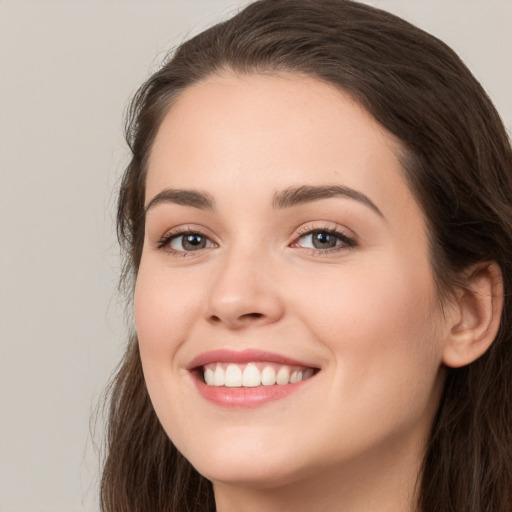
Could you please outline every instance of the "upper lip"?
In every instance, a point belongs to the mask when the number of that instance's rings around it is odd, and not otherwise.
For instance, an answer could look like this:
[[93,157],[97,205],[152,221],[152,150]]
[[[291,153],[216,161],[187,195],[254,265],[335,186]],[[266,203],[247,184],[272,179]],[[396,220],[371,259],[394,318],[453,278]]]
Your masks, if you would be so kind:
[[252,362],[272,362],[285,365],[296,366],[300,366],[308,368],[317,368],[309,363],[291,358],[283,355],[256,349],[247,349],[239,351],[224,349],[219,349],[202,353],[193,359],[186,368],[192,370],[210,363],[219,362],[236,363],[240,364]]

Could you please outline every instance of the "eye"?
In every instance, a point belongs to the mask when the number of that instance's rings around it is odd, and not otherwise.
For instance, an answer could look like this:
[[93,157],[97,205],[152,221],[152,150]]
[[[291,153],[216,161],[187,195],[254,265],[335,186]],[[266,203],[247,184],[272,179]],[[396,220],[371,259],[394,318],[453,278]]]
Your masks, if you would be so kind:
[[348,248],[356,246],[356,241],[340,231],[333,229],[314,229],[302,234],[293,244],[293,246],[318,251],[330,251]]
[[165,236],[158,242],[157,247],[160,249],[166,249],[172,253],[183,253],[197,251],[199,250],[216,246],[209,238],[199,232],[187,231],[188,232],[173,233]]

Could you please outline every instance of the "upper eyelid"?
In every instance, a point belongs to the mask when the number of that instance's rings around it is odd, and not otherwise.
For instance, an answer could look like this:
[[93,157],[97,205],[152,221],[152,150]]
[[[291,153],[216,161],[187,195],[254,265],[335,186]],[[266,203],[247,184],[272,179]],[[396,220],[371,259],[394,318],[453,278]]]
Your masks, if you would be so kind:
[[[293,238],[288,244],[292,244],[296,242],[301,238],[311,233],[324,231],[336,235],[352,240],[356,245],[358,242],[358,238],[352,230],[333,222],[331,224],[325,221],[311,221],[293,229],[292,233],[288,236]],[[213,235],[210,230],[202,226],[190,224],[185,224],[165,231],[155,242],[157,246],[162,247],[174,238],[190,234],[197,234],[206,238],[219,247],[222,240],[219,241],[220,237]],[[165,243],[160,245],[163,240]]]
[[[323,226],[307,224],[309,225],[303,225],[298,228],[294,228],[290,235],[296,237],[294,238],[300,237],[313,232],[324,231],[332,233],[339,233],[351,238],[356,238],[352,231],[337,225],[336,226],[322,225]],[[164,232],[160,237],[160,239],[166,238],[168,237],[196,233],[209,238],[212,238],[207,229],[205,228],[188,225],[182,227],[172,228]]]
[[[155,240],[154,244],[157,249],[164,249],[174,239],[190,234],[196,234],[206,238],[212,242],[213,244],[218,245],[218,243],[213,240],[211,235],[208,234],[204,228],[200,228],[193,226],[189,225],[185,225],[170,229],[166,231],[160,236]],[[193,251],[179,251],[173,249],[174,252],[195,252]]]
[[[296,245],[300,239],[313,233],[326,232],[338,237],[345,245],[353,247],[359,245],[355,236],[346,233],[345,230],[338,227],[303,225],[296,233],[293,240],[287,246],[301,247]],[[178,228],[168,231],[156,241],[156,248],[162,249],[169,245],[171,241],[189,234],[196,234],[208,239],[211,243],[218,247],[220,245],[212,239],[213,238],[199,229],[188,226],[185,228]],[[182,253],[192,253],[197,251],[189,251],[173,249],[169,252]],[[326,252],[333,251],[334,247],[329,249],[314,249],[319,252]],[[213,247],[205,247],[197,250],[211,249]],[[310,248],[304,247],[305,250],[314,250]]]
[[[169,231],[167,235],[163,235],[159,240],[157,240],[154,246],[157,251],[162,251],[168,255],[176,257],[198,257],[202,254],[204,250],[209,250],[219,247],[217,243],[211,240],[211,238],[197,231],[179,231],[175,233]],[[175,249],[171,247],[171,243],[176,239],[187,235],[188,234],[197,234],[209,240],[215,247],[205,247],[194,250]]]
[[[315,233],[320,233],[324,232],[334,236],[338,238],[341,243],[340,245],[344,245],[346,247],[355,247],[359,245],[357,240],[353,237],[348,235],[340,231],[334,230],[319,229],[306,232],[303,235],[297,236],[292,244],[294,246],[298,246],[298,242],[302,239]],[[320,249],[314,249],[320,251],[327,251],[335,249],[334,248]],[[310,248],[303,248],[306,249],[312,249]]]
[[330,233],[342,235],[355,241],[358,239],[358,236],[349,228],[336,223],[335,222],[329,223],[326,221],[321,221],[319,222],[313,221],[308,223],[303,224],[298,228],[294,230],[295,235],[295,239],[304,236],[313,232],[325,231]]
[[162,239],[172,237],[176,237],[181,235],[192,234],[198,234],[207,238],[212,239],[212,235],[210,234],[210,230],[200,226],[190,225],[181,225],[177,227],[166,230],[159,238]]

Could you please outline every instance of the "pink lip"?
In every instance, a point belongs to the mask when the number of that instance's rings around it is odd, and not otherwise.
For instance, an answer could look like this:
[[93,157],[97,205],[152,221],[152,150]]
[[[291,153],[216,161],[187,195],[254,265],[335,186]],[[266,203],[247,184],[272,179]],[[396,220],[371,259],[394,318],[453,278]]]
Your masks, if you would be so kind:
[[223,362],[243,364],[244,363],[264,361],[273,362],[280,364],[294,366],[301,366],[315,368],[310,364],[296,360],[282,355],[264,351],[252,349],[248,349],[241,351],[237,351],[222,349],[204,352],[194,359],[187,367],[188,370],[192,370],[210,363],[219,362]]
[[200,394],[207,400],[221,406],[231,408],[251,408],[259,406],[269,402],[284,398],[296,391],[315,377],[311,377],[310,379],[287,385],[260,386],[252,388],[237,387],[235,388],[208,386],[198,378],[194,378],[194,382]]
[[251,349],[236,351],[221,349],[204,353],[195,358],[187,367],[200,394],[207,400],[221,406],[229,408],[251,408],[284,398],[298,390],[313,378],[291,384],[266,386],[260,386],[252,388],[240,387],[219,387],[206,385],[200,377],[200,367],[210,363],[219,362],[237,363],[241,364],[245,363],[263,361],[294,366],[301,366],[309,368],[316,368],[310,364],[306,363],[274,353]]

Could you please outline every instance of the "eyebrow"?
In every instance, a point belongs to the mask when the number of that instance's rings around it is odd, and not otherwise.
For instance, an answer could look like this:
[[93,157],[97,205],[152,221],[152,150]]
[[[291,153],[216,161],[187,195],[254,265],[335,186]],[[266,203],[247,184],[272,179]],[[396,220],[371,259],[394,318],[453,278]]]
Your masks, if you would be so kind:
[[301,186],[288,188],[283,191],[278,193],[274,196],[273,205],[274,208],[288,208],[299,204],[335,197],[345,197],[356,201],[368,207],[384,219],[385,218],[380,209],[364,194],[358,191],[348,187],[337,185],[325,185],[323,186]]
[[[356,201],[370,208],[381,217],[384,218],[384,216],[378,207],[364,194],[358,191],[348,187],[337,185],[329,185],[315,186],[303,185],[305,186],[290,187],[275,194],[272,204],[273,208],[278,209],[282,209],[292,207],[301,204],[334,197],[345,197]],[[166,203],[172,203],[185,206],[189,206],[203,210],[215,210],[215,201],[209,194],[197,190],[187,189],[174,189],[168,188],[163,190],[153,197],[145,208],[145,213],[159,204]]]
[[185,206],[189,206],[204,210],[215,210],[215,203],[213,199],[209,194],[195,190],[185,189],[172,189],[168,188],[163,190],[153,197],[145,208],[146,215],[148,211],[159,204],[166,203],[172,203]]

